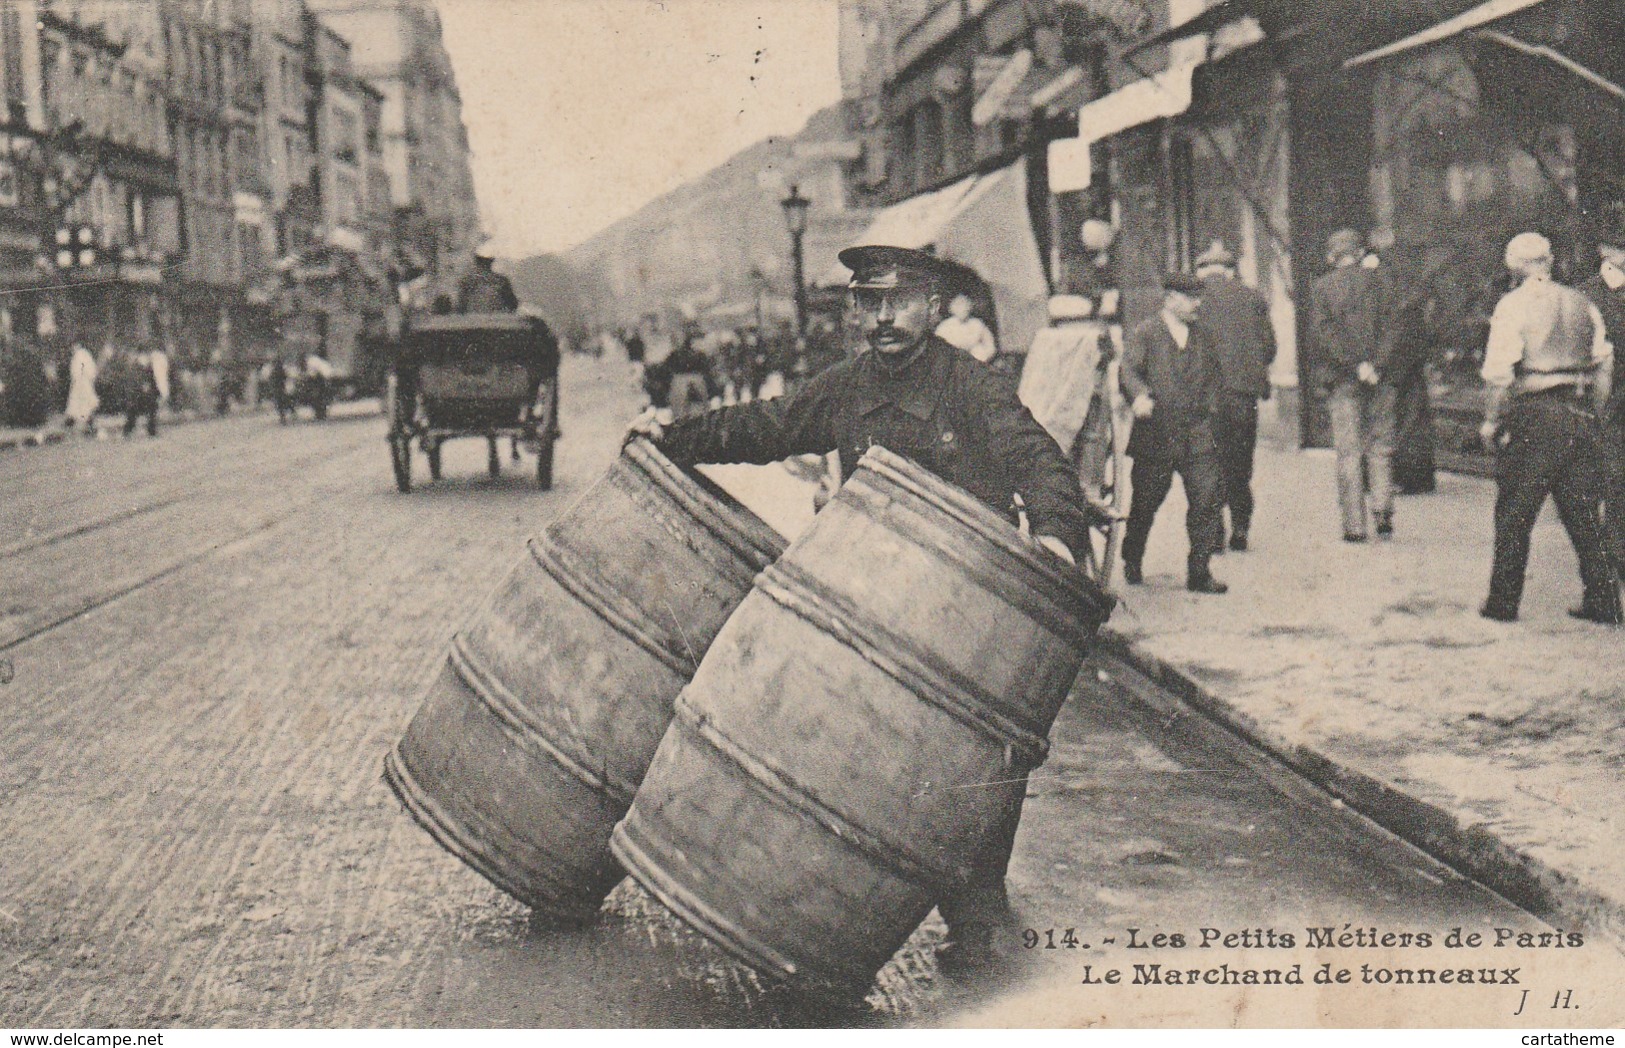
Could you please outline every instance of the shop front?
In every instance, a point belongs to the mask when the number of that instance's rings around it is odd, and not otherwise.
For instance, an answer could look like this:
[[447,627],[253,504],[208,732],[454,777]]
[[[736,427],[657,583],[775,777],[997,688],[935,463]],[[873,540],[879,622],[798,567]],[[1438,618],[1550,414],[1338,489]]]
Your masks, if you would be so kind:
[[1554,244],[1560,279],[1578,284],[1596,270],[1594,223],[1625,200],[1618,160],[1625,123],[1625,93],[1616,87],[1620,73],[1617,37],[1598,37],[1611,23],[1603,5],[1570,0],[1524,3],[1505,0],[1471,10],[1449,23],[1348,63],[1372,74],[1374,131],[1370,184],[1374,235],[1404,294],[1400,312],[1405,337],[1424,344],[1441,461],[1471,469],[1487,468],[1475,433],[1482,414],[1482,363],[1490,312],[1511,284],[1501,258],[1508,239],[1525,230],[1541,231]]

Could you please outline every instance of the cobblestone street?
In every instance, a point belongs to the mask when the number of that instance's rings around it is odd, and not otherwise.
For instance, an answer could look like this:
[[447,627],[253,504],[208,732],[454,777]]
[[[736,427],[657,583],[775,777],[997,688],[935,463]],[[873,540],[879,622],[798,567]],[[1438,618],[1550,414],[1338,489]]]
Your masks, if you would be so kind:
[[[394,492],[377,416],[282,428],[266,417],[199,423],[148,441],[65,444],[0,459],[5,489],[1,653],[11,670],[0,748],[0,1020],[13,1025],[109,1026],[578,1026],[934,1024],[1057,976],[1056,959],[1022,953],[1000,977],[961,983],[941,975],[931,954],[942,927],[933,917],[882,974],[864,1016],[808,1012],[764,987],[625,883],[600,923],[570,935],[530,926],[526,911],[435,846],[401,811],[378,777],[381,758],[409,717],[451,634],[535,532],[608,466],[636,400],[619,364],[568,362],[557,489],[542,495],[523,463],[490,481],[479,441],[449,445],[444,479],[404,496]],[[1303,920],[1303,915],[1524,926],[1529,918],[1299,785],[1168,728],[1176,719],[1135,715],[1116,674],[1087,681],[1056,727],[1053,757],[1035,778],[1011,880],[1018,911],[1029,924]],[[748,499],[796,500],[804,487],[737,476]]]

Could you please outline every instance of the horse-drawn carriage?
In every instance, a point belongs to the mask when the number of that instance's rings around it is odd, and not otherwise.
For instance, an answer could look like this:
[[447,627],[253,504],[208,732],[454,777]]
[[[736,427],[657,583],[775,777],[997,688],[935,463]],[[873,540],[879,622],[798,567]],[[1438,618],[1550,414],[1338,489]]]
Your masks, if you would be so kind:
[[536,456],[537,483],[543,491],[551,487],[557,424],[559,346],[541,319],[511,312],[423,317],[405,334],[386,382],[386,408],[389,418],[388,440],[397,487],[403,492],[411,491],[413,442],[427,458],[430,477],[440,479],[442,444],[455,437],[484,437],[488,443],[488,471],[495,478],[502,468],[501,440],[509,440],[516,461],[521,443]]

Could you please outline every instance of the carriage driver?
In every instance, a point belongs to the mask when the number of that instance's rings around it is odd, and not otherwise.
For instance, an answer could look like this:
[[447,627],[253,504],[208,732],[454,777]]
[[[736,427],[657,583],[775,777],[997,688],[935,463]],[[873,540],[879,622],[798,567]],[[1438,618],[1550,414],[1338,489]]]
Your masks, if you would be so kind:
[[[1074,470],[1056,443],[1017,398],[1008,379],[934,335],[950,270],[931,254],[897,247],[863,246],[844,249],[838,257],[853,272],[849,293],[871,351],[838,363],[820,373],[790,397],[719,408],[679,422],[662,424],[656,412],[647,412],[632,423],[632,433],[649,437],[677,464],[772,463],[795,455],[839,452],[843,476],[851,476],[865,450],[878,443],[969,492],[1014,523],[1013,496],[1020,496],[1037,542],[1068,563],[1087,540],[1089,521]],[[1013,924],[1003,881],[1020,815],[1018,806],[976,859],[977,884],[940,901],[939,909],[948,924],[950,942],[944,960],[971,965],[999,951]]]

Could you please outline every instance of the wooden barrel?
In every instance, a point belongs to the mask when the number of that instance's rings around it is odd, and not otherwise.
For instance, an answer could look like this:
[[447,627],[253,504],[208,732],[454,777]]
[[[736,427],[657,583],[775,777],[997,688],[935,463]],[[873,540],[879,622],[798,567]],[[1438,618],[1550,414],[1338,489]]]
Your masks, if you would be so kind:
[[1034,546],[979,501],[885,449],[870,449],[855,474],[778,563],[762,573],[678,700],[675,716],[627,816],[615,830],[611,848],[633,876],[685,920],[743,961],[772,977],[842,997],[858,996],[947,888],[969,882],[975,851],[1021,798],[1027,773],[1044,760],[1047,733],[1113,601],[1082,573]]
[[385,759],[385,778],[413,817],[441,844],[515,898],[561,922],[588,921],[622,874],[607,848],[611,829],[626,810],[672,715],[672,703],[727,618],[749,591],[752,578],[783,551],[783,539],[704,478],[680,471],[650,445],[639,440],[563,515],[528,543],[528,552],[452,642],[450,655],[400,742]]

